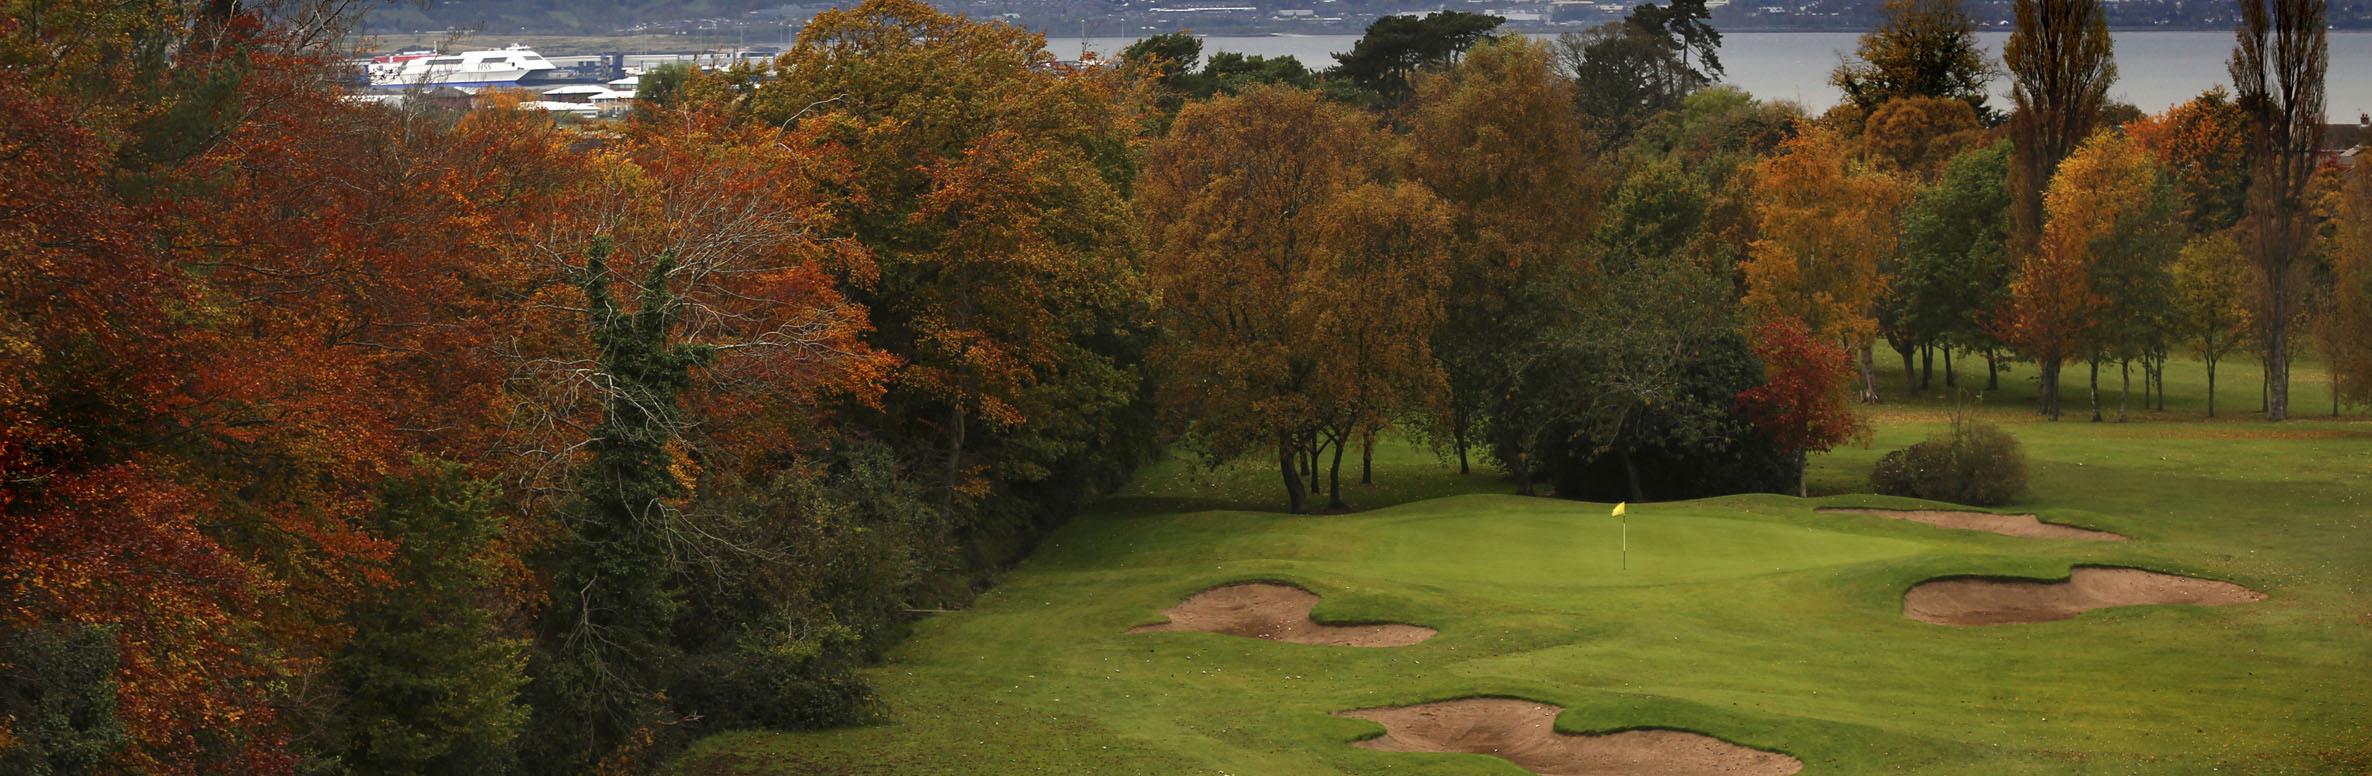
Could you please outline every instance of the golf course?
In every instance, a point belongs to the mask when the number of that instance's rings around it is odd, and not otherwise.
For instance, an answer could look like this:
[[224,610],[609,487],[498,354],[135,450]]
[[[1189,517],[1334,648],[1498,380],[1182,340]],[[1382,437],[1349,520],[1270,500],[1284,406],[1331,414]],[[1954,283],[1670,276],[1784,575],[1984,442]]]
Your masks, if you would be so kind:
[[[1462,774],[1707,772],[1837,774],[2362,774],[2372,766],[2372,424],[2360,415],[2269,424],[2254,418],[2256,375],[2244,364],[2224,366],[2219,419],[2205,419],[2203,372],[2178,361],[2165,412],[2132,409],[2133,423],[2090,423],[2079,392],[2060,423],[2032,417],[2028,370],[2009,374],[1975,412],[2016,435],[2028,455],[2030,494],[2000,513],[2098,533],[2036,539],[1821,508],[1970,509],[1867,493],[1875,459],[1936,432],[1951,411],[1940,390],[1869,407],[1873,439],[1813,458],[1807,498],[1762,494],[1627,506],[1519,496],[1485,467],[1463,477],[1432,452],[1398,440],[1378,447],[1373,486],[1343,485],[1350,513],[1283,515],[1272,467],[1165,460],[1055,534],[967,610],[924,616],[871,678],[884,711],[874,724],[826,731],[729,733],[708,738],[670,766],[675,774]],[[2217,605],[2104,606],[2046,621],[1950,626],[1906,617],[1905,594],[1927,581],[1980,578],[2021,591],[2103,570],[2144,569],[2235,594]],[[1416,625],[1404,646],[1309,644],[1190,630],[1163,613],[1206,591],[1274,591],[1303,602],[1314,593],[1317,623]],[[1651,731],[1636,741],[1691,741],[1704,768],[1617,757],[1620,767],[1559,771],[1536,760],[1624,731]],[[2292,396],[2302,414],[2329,407],[2328,386],[2302,365]],[[1502,754],[1414,751],[1461,742],[1510,747]],[[1465,713],[1380,709],[1466,700]],[[1491,713],[1529,730],[1492,730]],[[1436,727],[1393,731],[1379,718]]]

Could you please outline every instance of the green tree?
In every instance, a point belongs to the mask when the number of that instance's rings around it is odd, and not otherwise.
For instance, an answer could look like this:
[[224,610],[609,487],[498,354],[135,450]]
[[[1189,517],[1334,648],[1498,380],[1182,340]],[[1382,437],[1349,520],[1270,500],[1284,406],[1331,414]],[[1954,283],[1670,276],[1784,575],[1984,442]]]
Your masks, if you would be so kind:
[[2214,418],[2218,363],[2242,343],[2249,311],[2250,270],[2236,236],[2227,230],[2195,237],[2183,247],[2172,268],[2174,288],[2175,329],[2188,346],[2204,360],[2207,376],[2208,417]]
[[1908,325],[1945,346],[1946,386],[1957,385],[1950,356],[1953,346],[1984,352],[1987,360],[1987,390],[1998,389],[1998,370],[1993,353],[2001,344],[1986,325],[1988,318],[2008,304],[2007,289],[2011,273],[2005,253],[2010,200],[2006,182],[2011,152],[2007,140],[1956,157],[1934,184],[1921,188],[1902,218],[1905,259],[1901,275],[1894,282]]
[[1651,116],[1677,108],[1685,97],[1716,82],[1723,74],[1717,54],[1721,36],[1708,25],[1701,1],[1683,0],[1668,7],[1649,4],[1636,5],[1622,22],[1609,22],[1579,33],[1562,33],[1553,44],[1558,71],[1574,84],[1575,106],[1611,144],[1624,141]]
[[659,719],[663,670],[677,651],[670,634],[682,602],[671,581],[673,552],[683,538],[680,508],[690,492],[674,471],[676,461],[668,446],[680,433],[679,395],[691,385],[693,370],[711,364],[719,354],[712,346],[677,341],[675,327],[685,308],[668,286],[675,259],[663,254],[649,265],[633,310],[622,310],[611,287],[618,282],[609,266],[610,247],[606,237],[593,243],[577,280],[585,299],[603,399],[601,418],[588,443],[591,459],[575,475],[575,497],[560,514],[569,535],[552,551],[551,602],[543,617],[541,649],[532,663],[534,710],[527,740],[529,761],[548,773],[577,773],[618,754]]
[[132,740],[118,715],[117,674],[120,664],[117,630],[103,626],[50,625],[19,630],[0,636],[0,718],[7,719],[5,748],[0,748],[0,770],[27,776],[78,776],[108,772],[107,766]]
[[1400,108],[1413,96],[1415,75],[1423,69],[1454,66],[1467,49],[1493,36],[1491,32],[1505,21],[1499,17],[1456,11],[1439,11],[1420,17],[1409,15],[1382,16],[1370,24],[1350,52],[1334,54],[1338,64],[1327,74],[1347,80],[1373,96],[1377,106],[1388,110]]
[[1848,102],[1870,113],[1892,100],[1913,97],[1937,97],[1965,102],[1980,120],[1991,121],[1993,114],[1986,104],[1993,69],[1975,35],[1977,24],[1958,0],[1889,0],[1880,9],[1880,23],[1861,37],[1854,58],[1838,65],[1829,80],[1842,90]]
[[412,470],[384,482],[375,516],[381,534],[398,543],[388,566],[390,585],[365,592],[345,616],[355,636],[331,661],[345,698],[344,735],[339,758],[353,773],[369,776],[507,773],[514,763],[514,741],[528,713],[515,700],[523,682],[524,641],[502,637],[493,614],[481,603],[502,570],[491,550],[503,528],[494,512],[500,493],[491,483],[470,478],[462,465],[419,459]]

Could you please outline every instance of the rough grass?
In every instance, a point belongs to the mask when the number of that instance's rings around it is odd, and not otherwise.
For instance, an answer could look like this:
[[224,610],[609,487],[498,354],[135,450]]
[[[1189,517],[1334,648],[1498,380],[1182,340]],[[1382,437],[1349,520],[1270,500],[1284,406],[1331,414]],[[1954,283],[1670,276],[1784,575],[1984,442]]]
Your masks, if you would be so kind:
[[[1427,453],[1397,444],[1379,452],[1378,486],[1344,486],[1355,514],[1297,517],[1274,514],[1275,476],[1259,465],[1208,471],[1170,461],[1058,534],[969,611],[927,619],[873,676],[894,721],[862,728],[802,733],[741,732],[710,737],[674,764],[674,773],[783,774],[1521,774],[1495,757],[1374,752],[1345,745],[1381,727],[1328,712],[1477,695],[1508,695],[1566,706],[1562,731],[1676,727],[1801,757],[1807,774],[2333,774],[2372,770],[2372,425],[2361,417],[2268,425],[2236,419],[2255,406],[2254,373],[2230,368],[2227,380],[2251,388],[2220,396],[2235,419],[2206,422],[2187,367],[2178,364],[2168,413],[2137,413],[2137,423],[2029,422],[2023,397],[1995,398],[1981,410],[2023,440],[2032,460],[2032,495],[2016,507],[2043,519],[2128,534],[2130,543],[2021,539],[1865,516],[1812,513],[1816,505],[1921,505],[1859,493],[1878,454],[1922,438],[1941,424],[1946,402],[1917,398],[1887,405],[1872,444],[1816,458],[1811,483],[1828,498],[1752,496],[1632,506],[1627,570],[1622,569],[1621,526],[1602,505],[1513,497],[1495,476],[1461,477]],[[1929,626],[1900,616],[1901,592],[1925,578],[1975,573],[2057,578],[2079,564],[2132,566],[2229,580],[2270,594],[2268,601],[2225,608],[2138,607],[2096,611],[2063,622],[1983,628]],[[1322,621],[1398,621],[1438,628],[1442,634],[1417,646],[1363,650],[1289,644],[1200,633],[1124,634],[1198,589],[1259,578],[1300,584],[1326,597],[1313,614]]]

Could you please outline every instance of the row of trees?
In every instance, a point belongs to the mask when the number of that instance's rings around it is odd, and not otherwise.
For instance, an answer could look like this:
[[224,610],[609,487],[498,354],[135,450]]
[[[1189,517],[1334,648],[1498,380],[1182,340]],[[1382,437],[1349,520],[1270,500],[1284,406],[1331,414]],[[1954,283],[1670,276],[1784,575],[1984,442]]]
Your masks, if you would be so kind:
[[[1871,310],[1880,334],[1901,352],[1908,373],[1914,351],[1943,352],[1947,360],[1955,349],[1983,352],[1991,363],[2004,346],[2038,363],[2040,411],[2056,419],[2061,409],[2061,371],[2068,362],[2089,364],[2097,420],[2099,366],[2143,367],[2145,395],[2174,349],[2188,346],[2213,366],[2243,339],[2258,348],[2267,373],[2265,414],[2272,420],[2287,417],[2288,362],[2302,330],[2312,330],[2332,358],[2352,338],[2336,281],[2337,257],[2351,249],[2327,229],[2339,208],[2340,170],[2318,166],[2326,53],[2321,4],[2304,0],[2248,1],[2229,69],[2238,95],[2217,89],[2154,117],[2107,101],[2116,70],[2103,10],[2093,2],[2021,2],[2000,71],[1981,57],[1971,19],[1951,0],[1897,0],[1833,79],[1850,97],[1850,107],[1826,118],[1850,139],[1856,131],[1874,170],[1910,191],[1905,210],[1867,209],[1897,219],[1905,246],[1872,276],[1892,280]],[[2003,126],[1986,129],[1985,83],[2006,69],[2014,102]]]
[[1142,113],[1118,73],[1065,71],[1033,33],[949,17],[915,1],[884,0],[819,16],[775,70],[686,77],[666,102],[619,127],[570,129],[498,95],[462,115],[346,101],[332,51],[345,3],[52,2],[0,20],[0,324],[0,771],[11,773],[574,773],[643,771],[690,737],[724,729],[845,724],[877,710],[855,669],[895,636],[908,608],[949,607],[1152,451],[1150,389],[1141,363],[1156,334],[1131,202]]

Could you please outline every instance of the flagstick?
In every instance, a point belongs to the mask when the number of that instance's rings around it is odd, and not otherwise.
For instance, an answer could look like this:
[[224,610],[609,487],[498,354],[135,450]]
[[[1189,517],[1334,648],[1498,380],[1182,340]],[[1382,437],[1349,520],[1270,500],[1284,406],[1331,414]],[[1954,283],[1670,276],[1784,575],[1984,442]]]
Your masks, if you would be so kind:
[[1627,512],[1622,521],[1622,570],[1627,571]]

